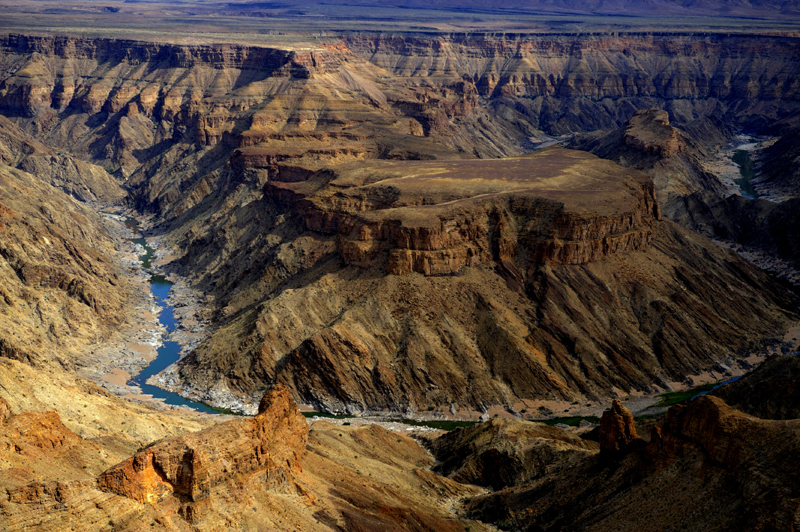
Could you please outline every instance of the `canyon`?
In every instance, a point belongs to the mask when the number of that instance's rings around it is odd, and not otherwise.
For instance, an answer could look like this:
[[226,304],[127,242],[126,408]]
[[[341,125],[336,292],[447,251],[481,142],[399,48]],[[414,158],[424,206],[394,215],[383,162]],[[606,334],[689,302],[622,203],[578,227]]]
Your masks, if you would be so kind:
[[[796,445],[795,365],[800,296],[791,268],[799,269],[796,134],[800,112],[800,50],[793,3],[705,1],[684,9],[666,0],[651,4],[683,15],[661,27],[644,15],[608,30],[635,6],[622,2],[577,8],[566,0],[545,5],[441,6],[437,13],[412,1],[385,7],[357,1],[326,25],[313,15],[329,8],[315,4],[110,3],[104,11],[89,3],[14,4],[0,27],[0,528],[7,530],[571,530],[790,529],[796,518]],[[181,359],[147,382],[224,411],[216,415],[170,406],[102,378],[113,371],[128,376],[147,362],[133,345],[143,337],[165,340],[146,287],[153,274],[181,282],[181,294],[168,302],[177,310]],[[757,151],[754,200],[718,173],[721,155],[741,132],[775,139]],[[733,378],[739,379],[667,411],[659,396]],[[125,217],[134,217],[156,256],[140,266]],[[452,431],[396,424],[401,417],[415,422],[466,419],[478,422]],[[569,428],[558,416],[586,410],[581,428]],[[364,9],[365,21],[339,31],[355,8]],[[349,417],[308,420],[309,411]],[[89,12],[96,22],[77,32]],[[759,16],[746,30],[740,18]]]

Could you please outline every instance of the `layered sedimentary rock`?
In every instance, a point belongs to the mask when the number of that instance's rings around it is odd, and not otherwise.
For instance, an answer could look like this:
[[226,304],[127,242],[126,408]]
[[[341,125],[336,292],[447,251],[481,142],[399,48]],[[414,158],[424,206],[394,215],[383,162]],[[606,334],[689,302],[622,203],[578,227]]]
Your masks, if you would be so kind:
[[310,231],[337,235],[337,249],[345,263],[369,268],[374,259],[387,254],[386,271],[397,276],[414,272],[430,275],[446,275],[489,261],[513,261],[518,256],[537,264],[586,264],[614,254],[646,249],[653,235],[653,222],[661,217],[650,181],[637,174],[622,174],[621,169],[580,153],[553,149],[529,156],[488,161],[364,163],[337,170],[337,178],[327,183],[331,187],[307,196],[308,183],[274,182],[267,184],[266,193],[295,204]]
[[778,421],[757,419],[730,407],[719,398],[706,396],[670,409],[662,427],[656,429],[649,444],[614,460],[604,455],[587,458],[583,464],[536,482],[475,499],[471,504],[472,515],[491,522],[510,524],[522,530],[706,530],[749,529],[791,530],[798,514],[796,499],[799,487],[796,478],[795,463],[799,452],[797,436],[800,420]]
[[735,257],[701,238],[660,219],[651,184],[643,175],[578,152],[555,149],[520,158],[492,161],[369,162],[300,173],[294,165],[290,180],[266,182],[261,197],[238,189],[239,200],[208,204],[209,232],[172,234],[188,252],[182,260],[184,273],[203,272],[196,282],[218,295],[218,328],[211,338],[161,378],[169,388],[222,405],[235,398],[246,403],[263,383],[277,381],[289,386],[300,400],[328,410],[411,409],[454,404],[480,408],[493,404],[512,405],[524,399],[610,395],[612,388],[646,390],[689,375],[780,331],[790,317],[793,295]]
[[[495,36],[388,37],[353,35],[324,42],[266,47],[247,45],[183,45],[62,37],[3,36],[1,106],[17,128],[48,146],[61,146],[127,180],[138,207],[161,214],[172,244],[185,253],[177,267],[208,294],[218,328],[213,337],[163,379],[168,386],[216,402],[233,396],[249,398],[253,412],[261,386],[282,381],[302,400],[330,409],[392,408],[465,403],[476,406],[546,396],[607,395],[614,387],[644,389],[683,377],[774,333],[786,323],[793,297],[702,240],[660,221],[653,186],[640,175],[574,153],[554,151],[533,157],[487,163],[464,160],[520,153],[536,125],[555,131],[619,125],[641,107],[664,106],[676,122],[736,108],[748,125],[754,98],[763,117],[791,112],[796,104],[796,42],[783,38],[629,34],[621,37]],[[648,152],[661,140],[666,154],[681,155],[666,119],[659,115],[652,123],[669,134],[652,142],[629,130],[630,149]],[[760,319],[749,322],[741,317],[753,313]]]
[[[439,80],[467,75],[481,96],[492,98],[497,113],[521,116],[543,129],[562,132],[616,127],[636,110],[657,105],[666,109],[682,123],[714,112],[727,114],[730,120],[751,127],[762,127],[789,114],[778,109],[797,108],[798,95],[795,80],[798,73],[792,57],[796,56],[796,43],[789,39],[742,39],[718,35],[688,35],[648,34],[573,36],[548,36],[459,34],[432,37],[348,36],[344,42],[357,54],[401,77]],[[792,102],[778,101],[785,97]]]
[[22,170],[35,176],[81,201],[87,202],[102,202],[108,204],[120,202],[127,194],[120,184],[106,169],[66,155],[57,150],[48,148],[32,136],[20,131],[19,127],[5,117],[0,116],[0,163]]
[[[476,104],[477,93],[471,85],[457,79],[450,88],[409,86],[399,87],[380,70],[336,42],[320,45],[309,43],[275,48],[240,45],[211,45],[185,46],[142,42],[10,35],[1,39],[3,74],[0,84],[0,109],[23,129],[45,143],[102,166],[136,188],[137,207],[167,215],[178,215],[196,205],[212,190],[251,180],[261,181],[275,169],[275,162],[294,157],[336,162],[367,158],[434,158],[437,154],[497,156],[518,153],[532,129],[511,127],[496,120]],[[398,101],[387,101],[386,91],[399,88]]]
[[368,158],[425,159],[436,157],[492,157],[518,154],[531,146],[528,139],[538,127],[554,133],[618,127],[641,108],[662,107],[681,125],[702,116],[719,116],[752,129],[761,127],[798,109],[796,43],[790,38],[758,36],[624,34],[619,36],[572,36],[481,34],[434,37],[353,35],[325,42],[268,47],[235,44],[183,45],[114,40],[8,35],[1,40],[0,108],[21,127],[49,146],[63,149],[114,172],[135,188],[139,208],[176,216],[198,205],[210,191],[252,181],[260,183],[278,171],[276,163],[297,157],[324,165]]

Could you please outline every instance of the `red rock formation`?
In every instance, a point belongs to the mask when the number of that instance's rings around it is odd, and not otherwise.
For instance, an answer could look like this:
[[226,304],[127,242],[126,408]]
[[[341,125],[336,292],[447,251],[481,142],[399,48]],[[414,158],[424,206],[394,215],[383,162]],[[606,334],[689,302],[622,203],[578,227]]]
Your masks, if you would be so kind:
[[301,470],[301,462],[308,437],[308,425],[285,387],[277,385],[264,396],[259,407],[259,413],[252,419],[233,420],[196,433],[154,444],[127,460],[103,473],[98,479],[100,489],[143,502],[155,503],[174,495],[194,503],[203,501],[215,485],[229,480],[232,476],[266,470],[268,474],[287,477]]

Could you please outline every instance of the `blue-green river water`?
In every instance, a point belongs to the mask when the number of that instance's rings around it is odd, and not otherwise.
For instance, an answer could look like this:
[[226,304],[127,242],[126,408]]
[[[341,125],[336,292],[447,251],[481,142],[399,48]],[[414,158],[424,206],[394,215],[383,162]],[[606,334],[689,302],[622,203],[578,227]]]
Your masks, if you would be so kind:
[[[165,341],[162,346],[158,348],[156,358],[136,376],[131,381],[141,388],[142,392],[163,400],[166,404],[184,406],[208,413],[217,414],[223,412],[203,403],[189,400],[177,394],[146,383],[147,379],[159,373],[178,360],[181,347],[177,342]],[[162,276],[158,275],[150,277],[150,288],[158,306],[162,309],[158,316],[159,322],[165,326],[167,335],[173,332],[178,324],[173,312],[173,307],[166,303],[172,284]],[[144,239],[133,239],[133,242],[142,245],[146,251],[139,258],[144,268],[149,268],[154,253],[153,249],[149,247]],[[135,230],[137,226],[135,220],[129,218],[127,222],[128,226]]]

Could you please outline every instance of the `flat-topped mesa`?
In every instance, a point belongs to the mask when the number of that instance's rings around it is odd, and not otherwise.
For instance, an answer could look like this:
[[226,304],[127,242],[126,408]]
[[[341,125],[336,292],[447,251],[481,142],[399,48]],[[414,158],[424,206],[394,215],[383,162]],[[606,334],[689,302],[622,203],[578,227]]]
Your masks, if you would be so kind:
[[155,443],[125,461],[102,473],[98,479],[98,485],[101,490],[121,495],[142,502],[157,503],[173,495],[193,503],[205,500],[216,485],[229,481],[233,475],[266,472],[274,478],[288,479],[301,470],[301,459],[305,455],[308,436],[308,426],[287,389],[277,384],[262,399],[258,414],[252,418],[229,421],[199,432]]
[[627,146],[646,153],[663,157],[670,157],[682,149],[684,145],[678,135],[678,131],[670,125],[667,111],[653,109],[638,111],[630,120],[624,132],[623,141]]
[[[637,172],[628,170],[588,154],[556,148],[521,157],[498,160],[373,162],[368,167],[339,169],[339,177],[330,182],[337,192],[316,192],[298,201],[310,230],[337,235],[338,249],[345,263],[369,268],[377,259],[386,260],[386,271],[399,275],[416,272],[428,275],[445,275],[492,260],[529,264],[585,264],[614,254],[646,249],[653,235],[653,221],[661,218],[651,179]],[[278,198],[300,197],[305,183],[271,183],[268,193]]]

